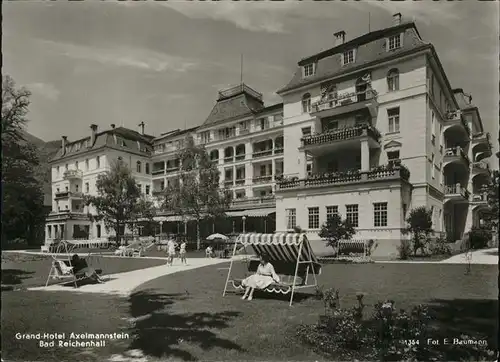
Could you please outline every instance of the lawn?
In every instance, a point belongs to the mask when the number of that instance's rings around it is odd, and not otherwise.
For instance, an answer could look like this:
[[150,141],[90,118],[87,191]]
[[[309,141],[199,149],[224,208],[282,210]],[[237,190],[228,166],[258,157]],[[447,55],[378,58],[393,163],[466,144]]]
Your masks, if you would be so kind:
[[[37,360],[52,361],[59,360],[104,361],[115,353],[122,353],[128,349],[141,349],[149,361],[180,360],[279,360],[283,361],[296,360],[312,361],[324,359],[296,340],[295,333],[296,326],[301,323],[314,323],[323,311],[322,303],[311,296],[301,295],[291,308],[285,298],[259,294],[252,302],[241,301],[239,296],[232,294],[222,297],[222,291],[227,271],[227,263],[158,278],[140,286],[127,300],[114,297],[67,293],[50,293],[23,291],[4,293],[2,319],[3,358],[10,360]],[[443,338],[454,338],[464,334],[489,337],[490,348],[494,348],[498,310],[497,266],[473,265],[471,275],[464,275],[465,265],[419,264],[334,264],[325,266],[319,280],[320,286],[340,288],[341,303],[344,308],[355,304],[355,292],[364,292],[368,313],[375,302],[388,299],[395,299],[397,308],[407,308],[420,303],[427,303]],[[16,341],[13,334],[26,331],[59,332],[69,331],[102,333],[126,331],[131,336],[128,340],[110,343],[105,347],[86,351],[79,349],[40,349],[31,341]],[[241,264],[236,267],[236,274],[245,272]],[[34,310],[34,315],[25,311]]]
[[[2,253],[2,261],[1,265],[2,271],[2,285],[11,285],[17,288],[24,288],[45,285],[48,274],[51,266],[52,258],[48,255],[32,255],[7,252],[9,253]],[[101,268],[104,274],[112,274],[142,269],[161,265],[165,264],[165,260],[157,259],[148,259],[109,257],[93,257],[89,259],[89,264],[95,268]]]

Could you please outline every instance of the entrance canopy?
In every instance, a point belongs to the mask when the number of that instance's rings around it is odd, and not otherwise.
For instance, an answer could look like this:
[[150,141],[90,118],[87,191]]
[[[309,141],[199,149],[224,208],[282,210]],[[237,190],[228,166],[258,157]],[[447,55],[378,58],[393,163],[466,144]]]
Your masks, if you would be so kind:
[[242,216],[249,217],[265,217],[272,213],[274,213],[277,211],[273,208],[263,208],[259,209],[253,209],[238,211],[230,211],[225,214],[229,217],[244,217]]

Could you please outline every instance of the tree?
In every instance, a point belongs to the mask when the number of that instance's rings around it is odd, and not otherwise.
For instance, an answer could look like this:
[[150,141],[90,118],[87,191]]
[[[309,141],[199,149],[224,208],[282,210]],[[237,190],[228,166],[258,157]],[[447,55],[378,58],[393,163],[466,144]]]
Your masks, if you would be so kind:
[[415,256],[419,248],[423,254],[425,252],[424,248],[429,241],[430,235],[433,231],[432,226],[432,210],[423,206],[415,209],[411,210],[407,219],[408,227],[402,231],[405,233],[411,233],[413,238],[413,250]]
[[488,204],[490,208],[487,213],[484,214],[484,219],[485,223],[484,227],[490,230],[498,229],[499,201],[499,184],[500,172],[497,170],[493,170],[490,181],[487,185],[484,186],[482,191],[486,194]]
[[339,241],[344,240],[350,240],[356,232],[354,228],[351,224],[347,219],[343,220],[341,218],[338,214],[334,214],[328,218],[325,224],[322,225],[319,235],[322,238],[327,240],[327,245],[333,247],[335,256],[339,250]]
[[37,177],[39,162],[36,148],[24,139],[23,135],[25,126],[28,121],[26,117],[28,113],[30,92],[23,88],[17,89],[14,80],[9,76],[2,76],[2,117],[1,121],[2,129],[2,229],[2,247],[8,240],[19,239],[24,239],[30,244],[36,244],[43,233],[43,227],[45,220],[45,213],[43,205],[43,195],[42,184]]
[[229,207],[232,200],[231,193],[227,190],[221,189],[219,181],[220,173],[217,167],[210,159],[204,147],[195,145],[193,138],[189,135],[185,141],[185,147],[177,153],[177,157],[180,163],[180,170],[178,182],[174,182],[168,185],[163,195],[162,209],[173,212],[187,220],[192,219],[196,220],[197,230],[197,248],[199,249],[201,245],[200,234],[200,221],[206,218],[214,218],[225,216],[225,212]]
[[96,183],[97,191],[97,196],[87,195],[84,196],[84,201],[86,205],[90,205],[95,208],[97,215],[91,217],[95,220],[103,220],[106,227],[115,230],[117,245],[123,236],[125,224],[133,224],[142,219],[152,219],[154,215],[152,202],[144,198],[141,194],[141,190],[133,177],[130,170],[122,160],[119,159],[111,165],[111,170],[98,176]]

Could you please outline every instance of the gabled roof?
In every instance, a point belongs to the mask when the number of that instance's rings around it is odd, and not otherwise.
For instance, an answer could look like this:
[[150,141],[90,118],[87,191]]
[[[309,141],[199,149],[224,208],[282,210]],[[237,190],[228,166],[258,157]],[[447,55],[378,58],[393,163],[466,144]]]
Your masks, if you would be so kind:
[[[299,61],[298,66],[293,77],[289,83],[277,92],[279,94],[292,90],[296,88],[331,78],[354,71],[358,68],[406,54],[429,46],[430,45],[422,40],[414,22],[410,22],[368,33],[345,43],[303,59]],[[402,46],[396,50],[386,51],[386,37],[400,33],[404,31],[404,36]],[[356,49],[355,63],[342,66],[341,55],[346,51],[351,49]],[[302,66],[309,63],[316,63],[316,69],[315,74],[306,78],[302,77]]]
[[139,132],[123,127],[119,127],[114,129],[104,131],[96,134],[96,137],[93,145],[90,144],[90,136],[71,142],[68,141],[66,145],[67,149],[64,155],[62,151],[62,147],[58,150],[54,157],[49,160],[52,162],[77,155],[82,155],[88,152],[105,147],[146,156],[150,156],[152,148],[151,143],[154,137],[150,135],[140,134]]

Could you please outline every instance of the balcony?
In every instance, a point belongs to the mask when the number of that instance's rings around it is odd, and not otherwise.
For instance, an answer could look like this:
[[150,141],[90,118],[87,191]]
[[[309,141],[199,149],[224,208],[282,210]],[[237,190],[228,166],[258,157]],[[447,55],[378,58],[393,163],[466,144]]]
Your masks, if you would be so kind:
[[255,158],[259,158],[263,157],[270,156],[273,154],[273,149],[266,149],[268,150],[264,150],[253,152],[252,157]]
[[296,178],[288,179],[284,178],[277,183],[277,191],[296,189],[335,186],[340,186],[344,185],[378,181],[401,180],[408,181],[410,175],[408,169],[403,166],[396,167],[388,166],[380,166],[369,171],[354,170],[350,171],[318,175],[313,175],[303,180]]
[[464,132],[465,132],[467,138],[469,138],[471,133],[470,129],[462,115],[462,114],[461,110],[454,110],[456,111],[451,111],[447,112],[445,119],[444,126],[444,130],[442,131],[445,131],[449,128],[456,128],[460,129]]
[[273,178],[272,175],[264,175],[262,176],[258,176],[253,178],[253,184],[257,184],[273,182],[272,181]]
[[166,172],[167,174],[170,173],[176,172],[180,170],[180,167],[178,166],[174,166],[172,167],[168,167],[166,168]]
[[244,153],[242,154],[236,154],[235,159],[235,161],[240,161],[245,159],[245,155]]
[[486,132],[487,133],[481,132],[483,133],[476,134],[472,136],[472,148],[475,156],[477,155],[481,155],[481,158],[486,158],[491,156],[492,154],[492,150],[491,139],[490,134]]
[[57,192],[54,194],[54,198],[55,200],[72,198],[79,199],[83,198],[83,196],[82,192],[73,192],[65,191],[63,192]]
[[83,174],[81,170],[66,170],[63,175],[63,178],[66,180],[70,180],[81,179],[83,176]]
[[246,198],[234,199],[232,203],[232,208],[245,208],[254,206],[255,207],[274,207],[275,205],[275,196],[273,195],[269,195],[271,196]]
[[225,180],[224,182],[224,186],[227,187],[232,187],[234,183],[234,180],[230,179],[232,180]]
[[279,147],[274,149],[274,154],[276,155],[283,154],[284,150],[284,148],[283,147]]
[[365,90],[367,91],[346,93],[326,98],[312,105],[312,110],[311,114],[320,118],[329,117],[352,112],[366,108],[368,109],[372,117],[376,116],[378,112],[377,92],[372,89]]
[[363,137],[367,137],[371,140],[372,145],[377,145],[380,138],[380,133],[375,127],[368,125],[360,125],[362,126],[357,126],[339,129],[318,134],[310,135],[306,136],[301,139],[302,147],[309,148],[337,143],[354,140],[357,140]]
[[470,162],[468,157],[463,149],[459,146],[455,147],[445,149],[444,157],[444,161],[445,165],[452,162],[463,162],[468,168],[470,163]]
[[245,183],[245,178],[239,178],[241,179],[236,179],[235,182],[236,185],[244,185]]
[[165,174],[165,170],[163,169],[159,169],[157,170],[152,170],[151,174],[154,176],[157,175],[163,175]]
[[448,201],[467,202],[469,199],[470,192],[464,187],[459,184],[454,184],[456,185],[445,185],[444,187],[445,201]]
[[484,173],[489,174],[492,172],[488,163],[479,161],[480,162],[473,162],[472,164],[472,168],[475,173]]
[[478,204],[488,204],[488,193],[484,192],[485,193],[476,192],[478,193],[473,193],[472,196],[471,203]]
[[48,215],[46,221],[55,221],[71,219],[76,220],[87,220],[89,219],[89,215],[88,213],[80,212],[72,210],[62,210],[60,211],[51,211]]

